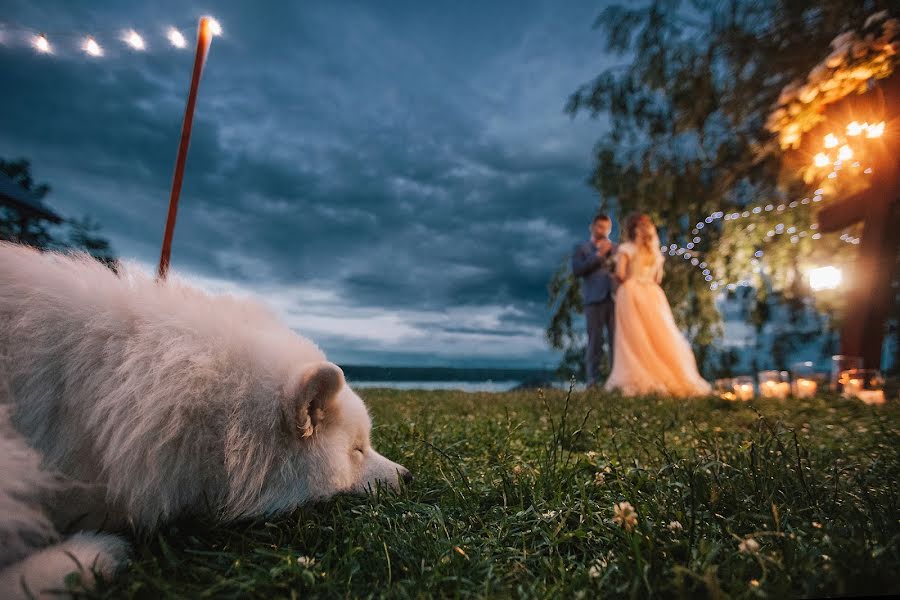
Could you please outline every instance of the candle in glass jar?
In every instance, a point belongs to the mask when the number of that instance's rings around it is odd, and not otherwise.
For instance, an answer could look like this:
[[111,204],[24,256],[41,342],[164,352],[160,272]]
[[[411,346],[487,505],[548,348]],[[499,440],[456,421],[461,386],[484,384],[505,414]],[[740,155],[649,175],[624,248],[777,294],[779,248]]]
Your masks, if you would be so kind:
[[769,398],[786,399],[791,388],[787,382],[765,381],[760,384],[760,392],[763,397]]
[[885,399],[883,390],[859,390],[855,392],[856,397],[867,404],[884,404]]
[[795,394],[797,398],[809,398],[815,396],[817,389],[817,384],[814,380],[803,378],[798,378],[795,383],[796,387]]
[[744,400],[752,400],[754,392],[753,384],[736,384],[734,389],[734,393],[737,399]]
[[851,378],[846,380],[843,384],[843,389],[844,395],[851,397],[857,396],[862,389],[862,380],[857,378]]

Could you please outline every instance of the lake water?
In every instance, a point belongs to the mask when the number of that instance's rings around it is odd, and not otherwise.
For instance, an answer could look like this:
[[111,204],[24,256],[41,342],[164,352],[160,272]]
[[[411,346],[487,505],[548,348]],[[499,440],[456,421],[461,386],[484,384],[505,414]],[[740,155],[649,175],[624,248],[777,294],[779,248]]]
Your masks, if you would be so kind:
[[[367,381],[362,380],[347,382],[354,388],[360,389],[371,388],[385,388],[405,390],[456,390],[468,392],[501,392],[510,391],[522,382],[514,380],[502,381]],[[554,387],[566,388],[567,384],[561,382]]]

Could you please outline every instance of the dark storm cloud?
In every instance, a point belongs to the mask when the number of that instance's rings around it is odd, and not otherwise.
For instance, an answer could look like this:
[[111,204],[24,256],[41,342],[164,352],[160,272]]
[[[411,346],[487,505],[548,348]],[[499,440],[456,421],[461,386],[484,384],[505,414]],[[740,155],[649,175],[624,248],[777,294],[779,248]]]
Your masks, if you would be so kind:
[[[349,360],[380,361],[382,356],[436,355],[446,362],[477,355],[510,364],[548,360],[540,332],[546,321],[546,284],[565,253],[582,236],[595,201],[585,183],[590,167],[590,150],[602,124],[570,119],[561,112],[568,94],[602,67],[601,41],[588,25],[599,10],[593,3],[491,3],[489,11],[476,4],[393,3],[383,9],[364,4],[287,4],[277,9],[230,1],[209,8],[225,26],[225,37],[215,40],[201,88],[173,252],[173,266],[228,291],[266,291],[289,321],[325,337],[324,348]],[[62,3],[12,3],[9,20],[40,29],[113,31],[126,25],[146,30],[151,52],[129,53],[107,33],[108,56],[97,62],[64,47],[53,57],[39,56],[19,44],[0,45],[0,69],[13,92],[0,98],[5,123],[0,135],[0,156],[32,158],[37,178],[55,187],[48,200],[67,215],[89,214],[99,220],[121,254],[152,265],[157,255],[192,56],[164,46],[158,34],[168,22],[189,23],[208,8],[171,2],[138,8],[115,2],[78,10]],[[336,314],[359,324],[342,332]]]

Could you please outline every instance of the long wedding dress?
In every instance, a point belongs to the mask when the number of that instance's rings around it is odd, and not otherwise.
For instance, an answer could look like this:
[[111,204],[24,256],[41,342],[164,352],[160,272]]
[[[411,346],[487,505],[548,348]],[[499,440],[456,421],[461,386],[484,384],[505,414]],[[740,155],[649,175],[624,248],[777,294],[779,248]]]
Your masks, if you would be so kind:
[[605,386],[607,390],[619,389],[624,395],[663,394],[681,397],[706,395],[711,392],[710,385],[699,374],[694,356],[689,344],[676,325],[667,299],[660,285],[664,259],[661,253],[654,252],[652,258],[639,255],[638,248],[628,241],[619,246],[616,259],[620,265],[617,271],[624,279],[616,292],[615,309],[614,365]]

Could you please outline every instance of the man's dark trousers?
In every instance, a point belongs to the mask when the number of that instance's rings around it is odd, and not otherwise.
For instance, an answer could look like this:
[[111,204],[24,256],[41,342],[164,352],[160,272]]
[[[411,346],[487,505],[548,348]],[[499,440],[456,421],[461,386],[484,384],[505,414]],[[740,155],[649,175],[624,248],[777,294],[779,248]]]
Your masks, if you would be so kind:
[[617,249],[614,243],[610,249],[610,253],[605,257],[598,256],[595,240],[589,240],[575,246],[572,256],[572,270],[574,275],[582,279],[583,304],[585,313],[588,342],[586,353],[586,372],[588,385],[598,384],[600,366],[603,362],[604,352],[603,348],[604,338],[608,339],[610,358],[609,365],[613,364],[614,330],[615,326],[614,319],[615,312],[614,297],[616,282],[611,269],[612,265],[610,259]]
[[588,341],[586,352],[586,364],[588,385],[599,383],[600,370],[605,354],[603,347],[604,341],[608,342],[609,352],[609,366],[613,365],[614,351],[615,319],[615,307],[613,299],[610,295],[603,301],[585,305],[584,309]]

